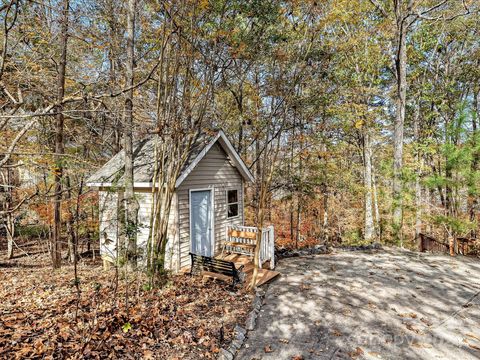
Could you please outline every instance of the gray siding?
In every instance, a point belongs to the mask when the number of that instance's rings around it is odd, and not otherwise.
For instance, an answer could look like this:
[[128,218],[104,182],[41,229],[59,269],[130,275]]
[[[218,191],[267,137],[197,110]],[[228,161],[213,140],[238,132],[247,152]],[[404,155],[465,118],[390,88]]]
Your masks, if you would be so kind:
[[[226,237],[226,229],[228,224],[239,225],[243,225],[244,220],[243,201],[243,178],[235,167],[231,164],[225,151],[217,144],[215,144],[184,181],[177,190],[178,202],[178,210],[180,258],[180,267],[188,266],[190,262],[189,254],[190,250],[190,224],[189,201],[189,190],[202,189],[214,189],[214,207],[215,219],[214,223],[215,239],[215,246],[216,252],[219,252]],[[227,219],[226,192],[229,189],[237,189],[239,192],[239,216],[231,219]]]

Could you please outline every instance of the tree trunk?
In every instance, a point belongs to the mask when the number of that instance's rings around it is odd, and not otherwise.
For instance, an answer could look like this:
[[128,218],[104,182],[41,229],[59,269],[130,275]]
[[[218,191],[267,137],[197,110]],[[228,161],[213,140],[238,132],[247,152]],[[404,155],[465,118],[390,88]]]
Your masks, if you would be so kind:
[[13,216],[9,211],[6,216],[6,223],[7,243],[7,257],[8,259],[12,259],[14,254],[13,247],[14,249],[14,237],[15,227],[14,218]]
[[415,235],[414,239],[417,244],[420,240],[420,236],[422,225],[422,190],[420,181],[422,174],[422,158],[419,147],[420,143],[420,104],[418,103],[415,111],[414,122],[414,136],[417,147],[415,154],[416,165],[415,188]]
[[295,238],[296,248],[298,248],[298,244],[300,239],[300,228],[301,222],[302,202],[302,198],[301,194],[297,193],[297,201],[296,218],[296,231]]
[[[138,205],[135,200],[134,196],[133,151],[133,88],[126,93],[125,105],[124,122],[123,127],[125,159],[125,171],[124,175],[125,187],[124,195],[125,211],[126,250],[126,255],[128,262],[133,266],[136,262],[136,233]],[[134,81],[134,47],[136,0],[128,0],[127,26],[126,71],[126,87],[133,87]]]
[[[472,147],[475,149],[477,145],[478,137],[478,120],[480,112],[480,90],[479,88],[474,96],[474,110],[472,116]],[[476,214],[478,203],[475,184],[474,177],[475,176],[471,175],[472,180],[471,180],[469,185],[468,202],[469,219],[473,223],[477,218]],[[478,171],[478,166],[480,162],[480,153],[475,150],[471,164],[471,173],[474,174]],[[477,232],[476,228],[471,230],[470,236],[475,239],[477,238]]]
[[[110,16],[108,20],[109,28],[108,42],[109,42],[108,54],[109,64],[109,90],[112,94],[118,86],[117,75],[120,71],[119,50],[119,37],[121,35],[117,18],[115,13],[119,10],[115,6],[115,0],[109,0],[106,5]],[[112,111],[113,128],[113,132],[114,139],[113,148],[116,153],[121,150],[122,124],[121,117],[118,116],[116,111]],[[117,109],[117,99],[111,99],[115,102],[114,109]]]
[[70,263],[74,263],[75,259],[75,253],[74,249],[76,241],[75,226],[75,215],[74,215],[71,207],[72,193],[70,178],[67,174],[65,177],[66,188],[67,186],[66,193],[66,198],[68,209],[68,218],[66,222],[67,230],[68,259]]
[[382,225],[380,219],[380,215],[378,199],[375,170],[375,169],[372,163],[372,175],[373,197],[373,202],[374,206],[375,216],[376,235],[379,241],[383,240],[382,239]]
[[[289,207],[290,223],[290,240],[293,241],[295,240],[295,248],[298,248],[298,239],[295,238],[294,212],[294,201],[295,197],[294,194],[295,190],[291,180],[290,185],[290,203]],[[295,132],[295,123],[292,130],[290,142],[290,157],[288,165],[288,174],[293,176],[293,168],[294,168],[293,164],[294,154]],[[292,120],[295,121],[295,116]],[[292,178],[289,179],[293,180]]]
[[322,230],[322,239],[327,246],[331,245],[329,244],[328,221],[328,214],[329,198],[328,200],[329,192],[327,178],[328,161],[327,156],[327,148],[325,143],[322,143],[320,149],[323,154],[322,156],[323,164],[321,172],[322,172],[322,180],[320,185],[320,189],[322,194],[322,208],[320,216],[321,216]]
[[[298,181],[301,183],[303,180],[303,163],[302,159],[303,145],[303,128],[302,119],[303,118],[299,117],[299,128],[300,134],[298,141],[299,146],[298,155]],[[298,244],[300,236],[301,215],[302,209],[302,191],[301,187],[296,189],[297,197],[297,207],[296,212],[297,210],[296,229],[295,239],[298,249]],[[297,115],[296,109],[294,109],[294,131],[295,131]]]
[[365,207],[364,236],[365,241],[372,241],[374,237],[375,233],[374,223],[373,218],[372,195],[372,165],[371,152],[370,135],[366,131],[363,137],[363,146],[364,168],[364,177],[365,199],[364,203]]
[[327,182],[324,182],[321,187],[322,188],[323,198],[323,205],[322,222],[323,236],[324,242],[328,247],[330,244],[330,239],[328,229],[329,224],[328,215],[328,189],[326,183]]
[[406,40],[408,29],[407,23],[402,6],[403,1],[394,1],[395,7],[396,31],[395,40],[396,44],[395,49],[395,65],[396,83],[395,103],[396,107],[395,111],[394,130],[394,152],[393,175],[393,212],[392,225],[394,240],[403,246],[403,236],[402,232],[403,216],[403,182],[402,178],[403,164],[403,148],[404,126],[406,103],[406,75],[407,57]]
[[61,21],[60,44],[61,54],[58,68],[57,87],[57,100],[59,103],[56,110],[57,112],[55,126],[55,159],[54,180],[55,184],[54,207],[54,218],[53,235],[51,247],[51,256],[53,269],[61,267],[61,213],[62,191],[63,162],[64,144],[63,134],[64,123],[63,106],[61,103],[63,100],[65,92],[65,79],[68,35],[69,0],[64,0]]

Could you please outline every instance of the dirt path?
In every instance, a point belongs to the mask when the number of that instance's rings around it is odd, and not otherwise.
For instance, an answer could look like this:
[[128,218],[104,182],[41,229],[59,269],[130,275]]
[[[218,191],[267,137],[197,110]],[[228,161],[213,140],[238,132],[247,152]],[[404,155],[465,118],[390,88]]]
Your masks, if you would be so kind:
[[480,359],[480,261],[475,259],[457,258],[412,253],[405,251],[389,249],[374,253],[358,252],[339,252],[335,254],[286,259],[280,262],[278,269],[283,275],[269,287],[255,330],[249,333],[249,337],[235,359],[262,359],[320,359]]

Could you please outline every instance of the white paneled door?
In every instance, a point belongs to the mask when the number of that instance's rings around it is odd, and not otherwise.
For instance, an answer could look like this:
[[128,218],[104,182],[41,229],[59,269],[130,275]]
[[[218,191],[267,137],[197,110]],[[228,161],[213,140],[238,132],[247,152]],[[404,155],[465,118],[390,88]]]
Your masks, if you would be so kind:
[[191,250],[194,254],[212,257],[213,255],[213,217],[212,190],[190,190],[190,216]]

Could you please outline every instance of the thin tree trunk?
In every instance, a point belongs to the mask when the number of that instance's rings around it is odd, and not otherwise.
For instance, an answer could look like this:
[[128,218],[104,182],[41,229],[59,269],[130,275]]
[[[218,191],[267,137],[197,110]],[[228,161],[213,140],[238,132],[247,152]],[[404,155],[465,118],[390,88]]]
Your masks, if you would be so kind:
[[[298,158],[299,156],[298,165],[298,176],[300,183],[303,178],[303,163],[302,159],[303,145],[303,128],[302,119],[300,116],[299,121],[299,125],[300,137],[298,141],[299,145]],[[302,207],[302,196],[301,189],[296,189],[297,195],[297,207],[296,232],[295,239],[298,249],[298,245],[300,234],[301,215]],[[294,130],[295,132],[297,114],[296,107],[294,110]]]
[[370,135],[366,131],[363,136],[363,146],[364,168],[364,184],[365,198],[364,203],[365,207],[364,238],[367,241],[372,241],[374,237],[375,233],[374,223],[373,218],[372,195],[372,171],[371,152]]
[[[109,67],[109,83],[110,91],[113,93],[117,87],[117,75],[120,69],[119,52],[118,45],[119,27],[116,15],[115,0],[109,0],[106,5],[108,9],[110,16],[108,20],[109,28],[109,47],[108,51]],[[116,112],[112,112],[113,121],[114,139],[113,147],[115,152],[119,152],[121,148],[122,122]]]
[[[403,149],[404,127],[406,103],[407,80],[406,76],[407,56],[406,41],[408,29],[408,25],[402,5],[403,1],[394,1],[395,8],[396,30],[395,43],[396,41],[395,52],[395,70],[397,85],[396,83],[395,103],[396,107],[395,111],[394,130],[394,152],[393,175],[393,213],[392,224],[394,240],[403,246],[403,235],[402,231],[403,219],[403,182],[402,178],[403,164]],[[412,0],[410,0],[407,12],[408,14],[413,5]]]
[[[15,220],[11,210],[13,199],[13,188],[15,184],[11,169],[7,167],[6,170],[6,178],[1,172],[1,181],[5,183],[5,187],[3,188],[5,196],[4,200],[2,204],[0,204],[0,210],[6,211],[5,215],[6,219],[4,226],[6,230],[7,238],[7,258],[12,260],[14,253],[13,249],[14,247],[14,240]],[[9,164],[9,160],[6,161],[7,165]],[[0,197],[0,200],[3,200],[3,197]]]
[[240,154],[244,153],[243,152],[244,130],[245,121],[244,117],[243,104],[243,90],[241,86],[240,89],[239,93],[235,98],[237,102],[237,106],[239,113],[239,128],[238,135],[237,152]]
[[[289,208],[290,222],[290,240],[293,241],[295,240],[295,248],[298,248],[298,238],[295,238],[294,232],[294,198],[295,200],[294,193],[295,189],[293,187],[291,182],[289,187],[291,188],[290,195],[290,204]],[[288,167],[288,174],[292,176],[293,168],[294,151],[295,135],[295,123],[294,124],[291,135],[290,146],[290,157]],[[295,117],[294,116],[293,121],[295,122]]]
[[[54,179],[55,185],[54,208],[54,218],[53,235],[51,247],[51,256],[53,269],[61,267],[61,213],[62,191],[63,161],[64,145],[63,132],[64,124],[63,105],[59,104],[56,110],[57,112],[55,126],[55,164]],[[58,69],[57,86],[57,100],[60,104],[63,100],[65,92],[65,79],[67,50],[68,32],[69,0],[64,0],[61,21],[60,46],[61,52]]]
[[382,237],[382,227],[380,219],[380,213],[379,208],[378,197],[376,181],[375,168],[372,160],[372,174],[373,196],[373,203],[375,214],[376,231],[376,235],[379,241],[381,241]]
[[65,175],[65,181],[67,189],[66,194],[66,198],[68,209],[68,219],[66,223],[67,227],[67,236],[68,254],[68,258],[69,262],[74,263],[75,259],[74,258],[75,254],[74,247],[76,242],[75,225],[75,216],[72,211],[71,205],[72,195],[71,184],[69,175]]
[[[422,174],[422,157],[419,149],[417,148],[415,153],[416,166],[415,187],[415,239],[414,237],[415,242],[420,241],[420,236],[422,225],[422,190],[420,181]],[[415,112],[414,123],[414,136],[417,146],[418,147],[420,144],[420,104],[417,104],[417,108]]]
[[321,191],[322,195],[322,210],[321,214],[322,232],[322,238],[326,245],[329,246],[328,221],[328,210],[329,202],[328,195],[327,172],[328,165],[327,154],[327,148],[325,143],[323,143],[320,148],[323,155],[323,165],[321,169],[322,175],[322,180],[320,186]]
[[328,208],[329,204],[328,200],[328,189],[326,183],[322,183],[323,203],[323,213],[322,215],[323,219],[322,223],[323,233],[323,238],[326,245],[329,246],[330,244],[330,239],[328,229],[329,224],[328,215]]
[[12,259],[14,254],[14,237],[15,227],[14,218],[13,216],[9,211],[6,215],[6,223],[7,243],[7,257],[8,259]]
[[[123,128],[124,134],[125,168],[124,178],[125,184],[124,198],[125,210],[125,226],[127,243],[125,245],[128,262],[133,266],[136,262],[136,235],[137,215],[138,205],[135,200],[134,196],[133,149],[133,88],[126,93],[124,120]],[[126,73],[126,87],[133,87],[134,83],[134,48],[136,0],[128,0],[127,24]]]
[[[474,111],[472,115],[472,146],[475,150],[477,144],[478,136],[478,120],[480,112],[480,90],[479,88],[474,96]],[[469,218],[471,222],[475,222],[476,218],[476,214],[478,203],[474,181],[469,184],[468,204],[469,214]],[[473,155],[471,166],[471,171],[473,175],[477,172],[480,159],[480,153],[476,150]],[[476,227],[471,230],[470,237],[477,239],[477,232]]]
[[[289,209],[290,235],[290,240],[293,241],[294,237],[294,219],[293,204],[293,200],[291,200],[290,203]],[[296,243],[295,245],[296,249],[298,246]]]

